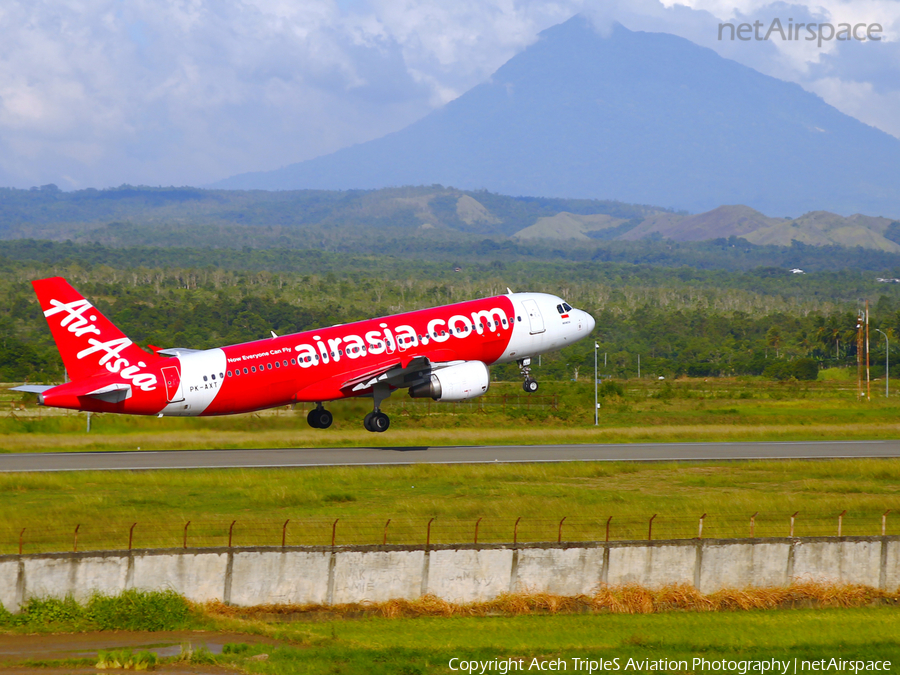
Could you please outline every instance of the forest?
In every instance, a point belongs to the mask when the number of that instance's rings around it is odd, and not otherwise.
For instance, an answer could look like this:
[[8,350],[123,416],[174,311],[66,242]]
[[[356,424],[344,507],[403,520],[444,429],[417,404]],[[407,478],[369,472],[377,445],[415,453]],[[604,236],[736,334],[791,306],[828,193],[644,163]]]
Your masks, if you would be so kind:
[[[884,339],[874,329],[882,329],[891,339],[900,334],[900,284],[878,282],[874,272],[848,269],[797,274],[772,266],[743,271],[594,261],[496,261],[458,264],[393,256],[364,256],[323,251],[246,251],[144,247],[124,249],[85,244],[16,241],[0,243],[0,381],[60,381],[64,373],[29,282],[34,278],[63,275],[137,343],[169,347],[205,348],[315,328],[514,290],[551,292],[592,313],[598,321],[595,333],[603,377],[636,378],[639,356],[641,377],[745,375],[798,379],[814,377],[818,368],[855,365],[857,312],[867,298],[870,303],[872,373],[877,376],[884,361]],[[554,379],[586,378],[593,367],[593,343],[587,340],[541,359],[540,377]],[[518,379],[515,367],[505,366],[493,370],[495,379]],[[266,265],[265,255],[276,255],[281,264]]]

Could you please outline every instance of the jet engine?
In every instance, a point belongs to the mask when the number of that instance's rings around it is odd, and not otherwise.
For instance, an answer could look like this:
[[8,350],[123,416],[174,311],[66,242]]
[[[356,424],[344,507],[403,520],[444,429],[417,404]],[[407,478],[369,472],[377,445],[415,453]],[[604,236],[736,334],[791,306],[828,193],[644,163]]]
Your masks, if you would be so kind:
[[488,390],[490,379],[488,367],[482,361],[470,361],[434,371],[426,382],[411,387],[409,393],[411,397],[429,397],[436,401],[462,401],[482,395]]

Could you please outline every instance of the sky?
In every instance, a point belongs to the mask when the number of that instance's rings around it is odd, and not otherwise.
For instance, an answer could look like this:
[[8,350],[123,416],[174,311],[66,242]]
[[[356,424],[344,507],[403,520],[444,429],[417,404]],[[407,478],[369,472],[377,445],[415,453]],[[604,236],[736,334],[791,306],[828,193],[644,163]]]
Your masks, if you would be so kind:
[[[900,139],[900,0],[823,0],[803,3],[709,0],[605,0],[283,0],[3,0],[0,11],[0,186],[24,188],[52,183],[65,190],[131,185],[203,185],[238,173],[273,169],[397,131],[489,78],[498,67],[537,40],[540,32],[581,12],[591,18],[601,35],[616,20],[632,30],[674,33],[774,77],[798,83],[842,111]],[[767,28],[775,18],[783,22],[881,24],[881,41],[786,41],[775,33],[767,40],[718,40],[719,24],[760,21]]]

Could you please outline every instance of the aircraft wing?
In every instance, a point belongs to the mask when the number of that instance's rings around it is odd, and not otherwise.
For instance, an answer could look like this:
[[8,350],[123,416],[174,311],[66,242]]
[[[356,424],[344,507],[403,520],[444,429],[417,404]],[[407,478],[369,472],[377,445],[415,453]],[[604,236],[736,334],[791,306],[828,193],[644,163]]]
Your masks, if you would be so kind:
[[432,367],[431,361],[425,356],[414,356],[403,360],[353,377],[342,384],[340,389],[349,389],[354,392],[364,391],[379,383],[385,383],[393,387],[408,386],[421,379],[423,371],[430,371]]

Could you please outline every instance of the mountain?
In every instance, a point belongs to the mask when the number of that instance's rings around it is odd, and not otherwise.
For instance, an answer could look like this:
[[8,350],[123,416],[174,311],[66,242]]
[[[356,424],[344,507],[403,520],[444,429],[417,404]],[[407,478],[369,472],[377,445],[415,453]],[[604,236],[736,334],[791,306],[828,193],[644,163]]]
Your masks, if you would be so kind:
[[[747,238],[759,229],[772,227],[777,229],[778,225],[785,223],[784,219],[770,218],[747,206],[737,205],[733,206],[722,206],[707,212],[690,216],[681,216],[670,213],[659,214],[647,219],[637,227],[622,235],[621,239],[632,240],[642,239],[655,235],[681,241],[697,241],[735,236]],[[790,240],[780,245],[791,245]]]
[[270,172],[244,174],[221,181],[215,187],[268,190],[377,188],[387,186],[443,184],[465,189],[486,189],[507,194],[598,198],[665,205],[694,212],[705,211],[722,204],[745,204],[760,211],[785,216],[823,209],[847,215],[862,212],[900,217],[900,140],[838,111],[799,86],[769,77],[670,34],[634,32],[615,24],[608,36],[600,36],[585,18],[577,17],[541,33],[538,41],[503,65],[490,79],[400,132]]
[[663,211],[652,213],[642,220],[618,218],[607,215],[580,215],[564,212],[540,218],[534,224],[515,233],[513,237],[520,240],[538,239],[587,241],[593,239],[628,241],[662,239],[684,242],[718,240],[736,237],[757,245],[791,246],[796,242],[810,246],[830,246],[859,247],[900,254],[900,223],[889,219],[858,214],[847,217],[825,211],[810,212],[795,219],[772,218],[744,205],[722,206],[707,212],[689,216]]

